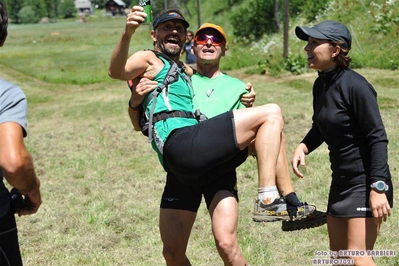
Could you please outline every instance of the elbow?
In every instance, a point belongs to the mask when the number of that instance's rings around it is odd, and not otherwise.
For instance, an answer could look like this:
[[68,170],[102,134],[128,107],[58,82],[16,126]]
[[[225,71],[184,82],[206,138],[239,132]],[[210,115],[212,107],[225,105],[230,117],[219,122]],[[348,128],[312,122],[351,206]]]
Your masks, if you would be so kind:
[[123,78],[125,73],[124,69],[120,69],[112,67],[111,66],[108,70],[108,73],[109,77],[113,79],[124,80]]
[[110,69],[109,68],[108,73],[109,77],[113,79],[119,79],[118,75],[113,71]]
[[8,159],[6,163],[2,165],[2,170],[4,171],[4,175],[11,177],[20,175],[18,174],[26,168],[27,162],[31,160],[30,156],[26,154],[27,155],[19,154],[15,154],[13,155],[8,157]]

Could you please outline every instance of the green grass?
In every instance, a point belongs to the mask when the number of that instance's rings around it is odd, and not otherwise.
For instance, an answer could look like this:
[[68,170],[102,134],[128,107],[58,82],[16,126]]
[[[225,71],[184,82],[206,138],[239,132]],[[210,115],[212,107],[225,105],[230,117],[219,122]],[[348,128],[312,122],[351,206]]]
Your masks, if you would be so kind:
[[[88,18],[88,23],[77,23],[72,20],[49,24],[9,25],[9,36],[6,44],[7,50],[0,50],[2,64],[44,81],[52,83],[79,84],[88,84],[100,82],[112,83],[107,74],[108,62],[112,49],[119,38],[124,26],[125,17],[102,17],[100,11]],[[306,22],[301,18],[292,18],[290,22],[289,39],[289,51],[295,67],[303,67],[306,72],[306,58],[303,49],[305,42],[301,41],[295,36],[294,29],[296,25],[312,26],[321,21],[329,19],[341,21],[347,25],[353,36],[353,43],[350,55],[353,59],[352,67],[357,68],[368,68],[397,69],[399,65],[399,53],[386,51],[395,51],[398,44],[397,31],[399,26],[392,27],[392,32],[385,34],[372,32],[371,29],[376,20],[370,14],[375,16],[384,14],[383,10],[371,4],[372,0],[362,0],[360,4],[348,1],[349,7],[339,1],[331,1],[330,8],[325,12],[318,15],[318,21]],[[228,53],[220,65],[225,71],[249,67],[248,73],[263,73],[274,76],[281,76],[287,73],[282,56],[283,52],[283,33],[279,33],[265,36],[260,40],[249,43],[243,43],[232,35],[234,26],[230,22],[230,18],[239,5],[228,7],[226,2],[202,1],[201,6],[201,23],[212,22],[223,26],[226,32],[228,41]],[[152,47],[152,42],[149,37],[150,25],[144,25],[139,28],[134,37],[131,48],[131,52]],[[189,1],[186,8],[182,8],[191,25],[190,29],[196,31],[198,24],[196,13],[196,1]],[[399,5],[395,4],[386,9],[390,12],[399,12]],[[293,65],[287,69],[293,71]],[[241,5],[247,5],[246,0]]]
[[[88,84],[100,82],[112,82],[109,78],[107,72],[110,53],[121,35],[125,22],[125,18],[109,18],[98,22],[88,23],[62,22],[50,24],[20,25],[11,25],[9,28],[9,36],[6,43],[5,48],[0,51],[2,60],[2,64],[39,79],[45,81],[52,83],[79,84]],[[132,41],[134,45],[131,52],[143,49],[151,48],[152,43],[149,37],[150,25],[144,25],[138,29]]]
[[[129,91],[125,83],[108,79],[107,71],[109,57],[123,29],[124,19],[110,19],[105,21],[93,22],[84,25],[71,22],[46,25],[11,26],[9,39],[4,47],[0,49],[1,65],[0,76],[21,86],[28,97],[29,115],[27,146],[33,156],[37,173],[42,182],[43,205],[37,214],[17,218],[21,248],[25,265],[60,265],[64,266],[87,265],[135,265],[145,266],[164,265],[158,227],[159,203],[164,184],[165,174],[145,137],[133,130],[127,115],[127,102]],[[251,217],[257,186],[256,161],[250,158],[238,170],[240,206],[238,230],[239,244],[250,265],[292,266],[311,265],[315,251],[328,252],[328,239],[326,226],[313,229],[294,232],[281,232],[281,223],[253,223]],[[284,114],[288,153],[289,157],[310,126],[312,100],[311,95],[311,86],[317,74],[313,72],[297,76],[288,75],[277,77],[245,74],[245,70],[232,70],[228,73],[254,85],[257,93],[257,105],[274,101],[281,106]],[[389,146],[389,161],[393,178],[398,177],[399,149],[398,121],[399,101],[399,71],[368,69],[360,69],[361,73],[371,82],[378,92],[381,111],[390,141]],[[292,178],[299,198],[325,211],[330,181],[330,173],[327,149],[324,145],[307,157],[307,174],[304,179]],[[193,265],[213,266],[222,264],[215,248],[210,225],[210,217],[202,203],[190,240],[187,253]],[[389,221],[383,225],[375,250],[398,250],[399,236],[394,233],[399,229],[399,216],[395,207]],[[142,30],[132,47],[132,51],[148,47],[148,34]],[[377,258],[378,265],[390,266],[399,264],[398,256]],[[60,32],[56,41],[51,36],[51,32]],[[399,189],[398,183],[394,182],[395,191]],[[397,192],[394,201],[399,199]]]
[[[133,131],[126,113],[126,100],[129,96],[125,83],[81,85],[54,85],[35,80],[19,72],[2,67],[2,76],[19,84],[26,92],[29,103],[29,133],[27,145],[35,160],[37,172],[42,182],[43,204],[39,212],[31,216],[18,218],[21,246],[25,265],[165,265],[161,253],[162,247],[158,230],[159,199],[163,188],[165,175],[145,138],[139,133]],[[315,229],[294,232],[281,232],[281,223],[253,223],[250,218],[256,193],[256,161],[250,158],[238,170],[240,205],[238,232],[240,246],[251,265],[310,265],[316,251],[328,251],[328,239],[325,225]],[[309,88],[299,89],[297,83],[307,86],[315,77],[315,73],[279,79],[262,76],[247,76],[238,71],[230,73],[253,83],[258,95],[257,103],[276,102],[282,106],[286,123],[287,151],[290,156],[309,126],[311,115],[311,98]],[[323,146],[307,158],[307,176],[303,179],[298,179],[293,176],[294,186],[301,200],[316,204],[320,210],[325,210],[329,188],[330,176],[327,149]],[[203,203],[200,209],[189,244],[187,253],[194,265],[222,265],[212,239],[209,216]],[[397,116],[399,95],[398,90],[383,86],[373,81],[381,98],[396,102],[396,108],[381,109],[390,140],[390,164],[393,177],[398,176],[399,146]],[[397,250],[398,236],[391,233],[399,230],[398,215],[395,208],[392,216],[383,227],[375,249]],[[399,80],[397,71],[366,70],[361,72],[372,82],[375,75]],[[398,265],[398,258],[384,257],[377,260],[380,265]],[[39,95],[43,100],[30,101]],[[399,197],[395,193],[395,202]],[[396,181],[395,190],[399,189]]]

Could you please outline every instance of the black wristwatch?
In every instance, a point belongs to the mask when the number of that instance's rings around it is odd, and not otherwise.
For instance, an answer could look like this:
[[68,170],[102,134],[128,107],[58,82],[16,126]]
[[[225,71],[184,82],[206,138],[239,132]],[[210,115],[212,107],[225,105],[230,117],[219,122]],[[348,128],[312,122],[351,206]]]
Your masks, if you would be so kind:
[[386,191],[390,188],[389,187],[384,181],[378,181],[371,184],[371,189],[375,190],[376,191],[381,193]]

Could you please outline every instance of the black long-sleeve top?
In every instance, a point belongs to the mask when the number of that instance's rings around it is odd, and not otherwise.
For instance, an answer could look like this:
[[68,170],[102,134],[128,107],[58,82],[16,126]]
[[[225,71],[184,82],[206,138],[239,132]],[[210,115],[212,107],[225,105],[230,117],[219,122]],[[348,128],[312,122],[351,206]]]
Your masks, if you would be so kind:
[[371,178],[371,182],[390,179],[387,150],[388,141],[377,103],[377,93],[364,77],[350,69],[337,68],[326,72],[319,72],[319,76],[316,80],[313,87],[313,126],[302,141],[307,146],[309,153],[325,142],[328,146],[333,178],[348,176],[349,177],[364,174]]

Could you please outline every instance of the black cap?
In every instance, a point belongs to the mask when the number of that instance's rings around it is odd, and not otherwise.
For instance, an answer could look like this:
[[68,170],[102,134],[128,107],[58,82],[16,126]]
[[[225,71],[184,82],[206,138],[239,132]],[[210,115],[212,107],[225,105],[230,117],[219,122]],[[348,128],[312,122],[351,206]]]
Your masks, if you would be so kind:
[[153,21],[153,28],[156,29],[160,23],[171,20],[180,20],[185,26],[187,28],[190,26],[183,16],[176,12],[172,11],[170,12],[168,12],[161,15]]
[[295,28],[295,32],[298,38],[302,40],[307,41],[309,36],[313,38],[334,41],[342,41],[343,43],[340,47],[350,49],[352,40],[351,35],[349,31],[346,26],[339,22],[331,21],[324,21],[316,25],[311,28],[308,27],[298,26]]

